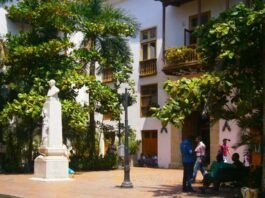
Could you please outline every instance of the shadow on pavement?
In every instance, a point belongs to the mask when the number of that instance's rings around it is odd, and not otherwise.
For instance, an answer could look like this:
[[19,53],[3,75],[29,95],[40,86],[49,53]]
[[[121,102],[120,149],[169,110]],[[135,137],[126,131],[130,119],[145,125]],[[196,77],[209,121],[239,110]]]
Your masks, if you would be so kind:
[[181,192],[182,186],[180,185],[173,186],[167,185],[161,185],[160,187],[156,187],[156,189],[154,186],[153,190],[148,191],[151,192],[153,192],[153,197],[168,196],[166,197],[170,196],[174,196],[182,194],[182,190]]
[[10,195],[0,194],[0,198],[22,198],[20,197]]
[[150,190],[148,191],[153,193],[153,197],[171,197],[175,198],[188,197],[200,197],[207,198],[205,197],[228,198],[233,198],[240,197],[238,191],[230,192],[225,190],[226,191],[220,191],[218,192],[210,190],[211,191],[207,191],[207,193],[201,193],[200,189],[196,188],[197,187],[194,188],[195,192],[182,192],[182,186],[180,185],[173,186],[167,185],[162,185],[158,187],[153,187],[153,190]]

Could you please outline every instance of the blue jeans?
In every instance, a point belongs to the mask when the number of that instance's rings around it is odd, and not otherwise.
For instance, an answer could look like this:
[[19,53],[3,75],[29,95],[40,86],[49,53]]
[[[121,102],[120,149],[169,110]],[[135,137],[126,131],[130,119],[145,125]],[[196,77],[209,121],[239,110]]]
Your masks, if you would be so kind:
[[204,176],[205,172],[205,170],[203,166],[203,164],[204,156],[197,156],[194,166],[193,171],[192,181],[195,181],[198,170],[200,170],[203,176]]

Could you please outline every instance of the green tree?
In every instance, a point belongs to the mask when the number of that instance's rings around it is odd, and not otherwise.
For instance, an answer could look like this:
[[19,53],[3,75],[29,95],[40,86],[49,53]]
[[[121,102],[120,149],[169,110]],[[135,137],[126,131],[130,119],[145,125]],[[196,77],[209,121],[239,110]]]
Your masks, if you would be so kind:
[[[4,129],[3,137],[8,145],[7,154],[7,158],[12,158],[16,156],[21,156],[20,159],[10,160],[16,163],[15,167],[19,168],[21,161],[26,158],[26,163],[29,167],[32,163],[33,145],[34,136],[39,132],[40,114],[41,108],[45,98],[47,87],[47,80],[53,78],[57,80],[63,77],[67,69],[75,69],[74,61],[65,54],[61,52],[72,45],[67,38],[58,36],[58,32],[70,32],[71,22],[70,17],[65,18],[70,12],[66,7],[64,2],[49,2],[45,3],[42,1],[22,1],[17,4],[8,8],[10,18],[14,21],[21,23],[24,27],[31,26],[25,31],[21,31],[18,35],[6,34],[6,44],[7,54],[1,68],[1,124]],[[25,149],[26,156],[22,156]],[[65,23],[62,23],[63,19],[65,19]],[[64,25],[68,23],[68,27]],[[59,14],[58,10],[62,11]]]
[[0,3],[5,3],[9,1],[13,1],[11,0],[0,0]]
[[155,116],[161,120],[164,125],[170,122],[177,126],[181,126],[184,122],[184,118],[193,111],[198,110],[205,114],[210,115],[213,120],[223,119],[228,120],[236,119],[238,124],[243,130],[248,129],[258,132],[258,134],[248,133],[247,143],[254,144],[261,144],[260,139],[262,132],[262,120],[264,100],[263,99],[263,81],[265,80],[263,74],[264,70],[262,49],[264,36],[263,27],[265,16],[264,4],[260,1],[254,1],[250,8],[241,3],[224,12],[217,18],[212,20],[207,24],[199,28],[196,33],[199,38],[198,49],[201,54],[202,62],[209,71],[200,77],[189,79],[183,78],[177,81],[166,81],[164,88],[169,95],[169,99],[161,109],[155,109]]
[[[3,141],[8,145],[6,162],[14,163],[10,170],[18,169],[21,165],[21,163],[25,158],[27,166],[32,164],[34,146],[38,146],[41,122],[40,114],[48,88],[47,81],[51,79],[55,79],[60,90],[60,98],[62,103],[63,119],[63,128],[64,138],[70,139],[76,151],[79,155],[87,155],[87,149],[80,141],[86,139],[86,135],[88,120],[88,112],[92,112],[96,108],[112,111],[118,103],[117,94],[110,88],[83,72],[83,66],[77,58],[68,52],[74,45],[70,41],[70,36],[74,32],[76,21],[79,17],[72,9],[74,1],[44,0],[37,1],[33,0],[23,0],[8,8],[9,16],[13,21],[21,24],[25,28],[18,34],[10,34],[6,35],[5,46],[7,51],[4,60],[1,55],[0,85],[1,83],[0,99],[0,121],[2,132]],[[83,107],[77,103],[75,99],[77,94],[76,89],[80,88],[85,85],[89,90],[93,90],[93,97],[90,98],[90,104]]]
[[[93,77],[96,75],[96,62],[99,66],[97,72],[100,73],[105,69],[111,69],[113,73],[114,85],[116,92],[122,83],[127,83],[131,84],[129,77],[132,72],[130,51],[127,42],[126,37],[133,36],[137,29],[137,22],[131,17],[126,15],[122,10],[113,8],[103,0],[78,0],[73,7],[73,9],[78,18],[78,22],[76,25],[77,29],[82,32],[84,36],[82,42],[80,49],[76,50],[76,56],[83,65],[83,70]],[[90,156],[95,153],[95,135],[96,131],[95,114],[96,109],[91,109],[89,116],[89,125],[87,137],[87,141],[90,152]],[[94,90],[89,92],[89,106],[95,106],[93,99]],[[113,104],[116,108],[116,115],[120,113],[119,104]],[[113,112],[114,116],[115,112]]]

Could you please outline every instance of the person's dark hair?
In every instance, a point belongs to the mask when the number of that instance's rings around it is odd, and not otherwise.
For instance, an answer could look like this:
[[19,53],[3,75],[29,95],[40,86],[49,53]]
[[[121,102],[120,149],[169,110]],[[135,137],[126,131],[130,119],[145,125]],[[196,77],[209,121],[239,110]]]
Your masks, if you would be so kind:
[[217,162],[223,162],[223,155],[220,153],[218,153],[216,157]]
[[200,142],[202,139],[202,137],[201,136],[197,136],[196,139],[198,139]]
[[191,135],[188,135],[186,138],[187,140],[191,141],[195,138]]
[[224,138],[223,141],[224,142],[230,141],[230,139]]
[[239,153],[234,153],[232,156],[232,160],[234,161],[239,160],[239,156],[240,158]]

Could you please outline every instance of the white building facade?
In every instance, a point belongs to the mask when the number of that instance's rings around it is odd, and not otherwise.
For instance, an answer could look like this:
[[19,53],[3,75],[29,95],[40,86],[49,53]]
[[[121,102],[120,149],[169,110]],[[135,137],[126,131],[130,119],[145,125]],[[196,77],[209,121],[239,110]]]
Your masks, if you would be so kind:
[[[146,0],[110,0],[113,6],[123,9],[130,15],[136,18],[140,24],[140,31],[135,38],[130,39],[129,44],[133,54],[133,73],[132,77],[136,84],[137,103],[129,108],[129,125],[137,131],[137,137],[142,141],[139,152],[150,156],[157,155],[159,167],[177,167],[181,166],[181,156],[179,146],[183,137],[191,136],[194,137],[198,135],[202,137],[207,147],[208,160],[213,161],[217,153],[224,138],[230,139],[229,146],[233,146],[240,141],[241,131],[237,126],[235,121],[228,121],[220,120],[211,126],[208,119],[203,119],[200,113],[194,112],[185,122],[183,128],[178,129],[170,124],[167,127],[167,132],[161,129],[161,124],[159,120],[151,117],[145,111],[145,103],[156,103],[161,106],[166,102],[167,96],[163,89],[164,82],[168,79],[172,79],[176,80],[184,76],[189,77],[194,75],[184,74],[178,75],[166,68],[163,59],[163,53],[167,48],[178,47],[193,44],[190,32],[197,25],[200,15],[200,24],[204,23],[211,18],[218,17],[220,13],[239,2],[239,0]],[[239,152],[242,160],[246,147],[241,147],[237,149],[230,149],[231,155],[235,152]]]

